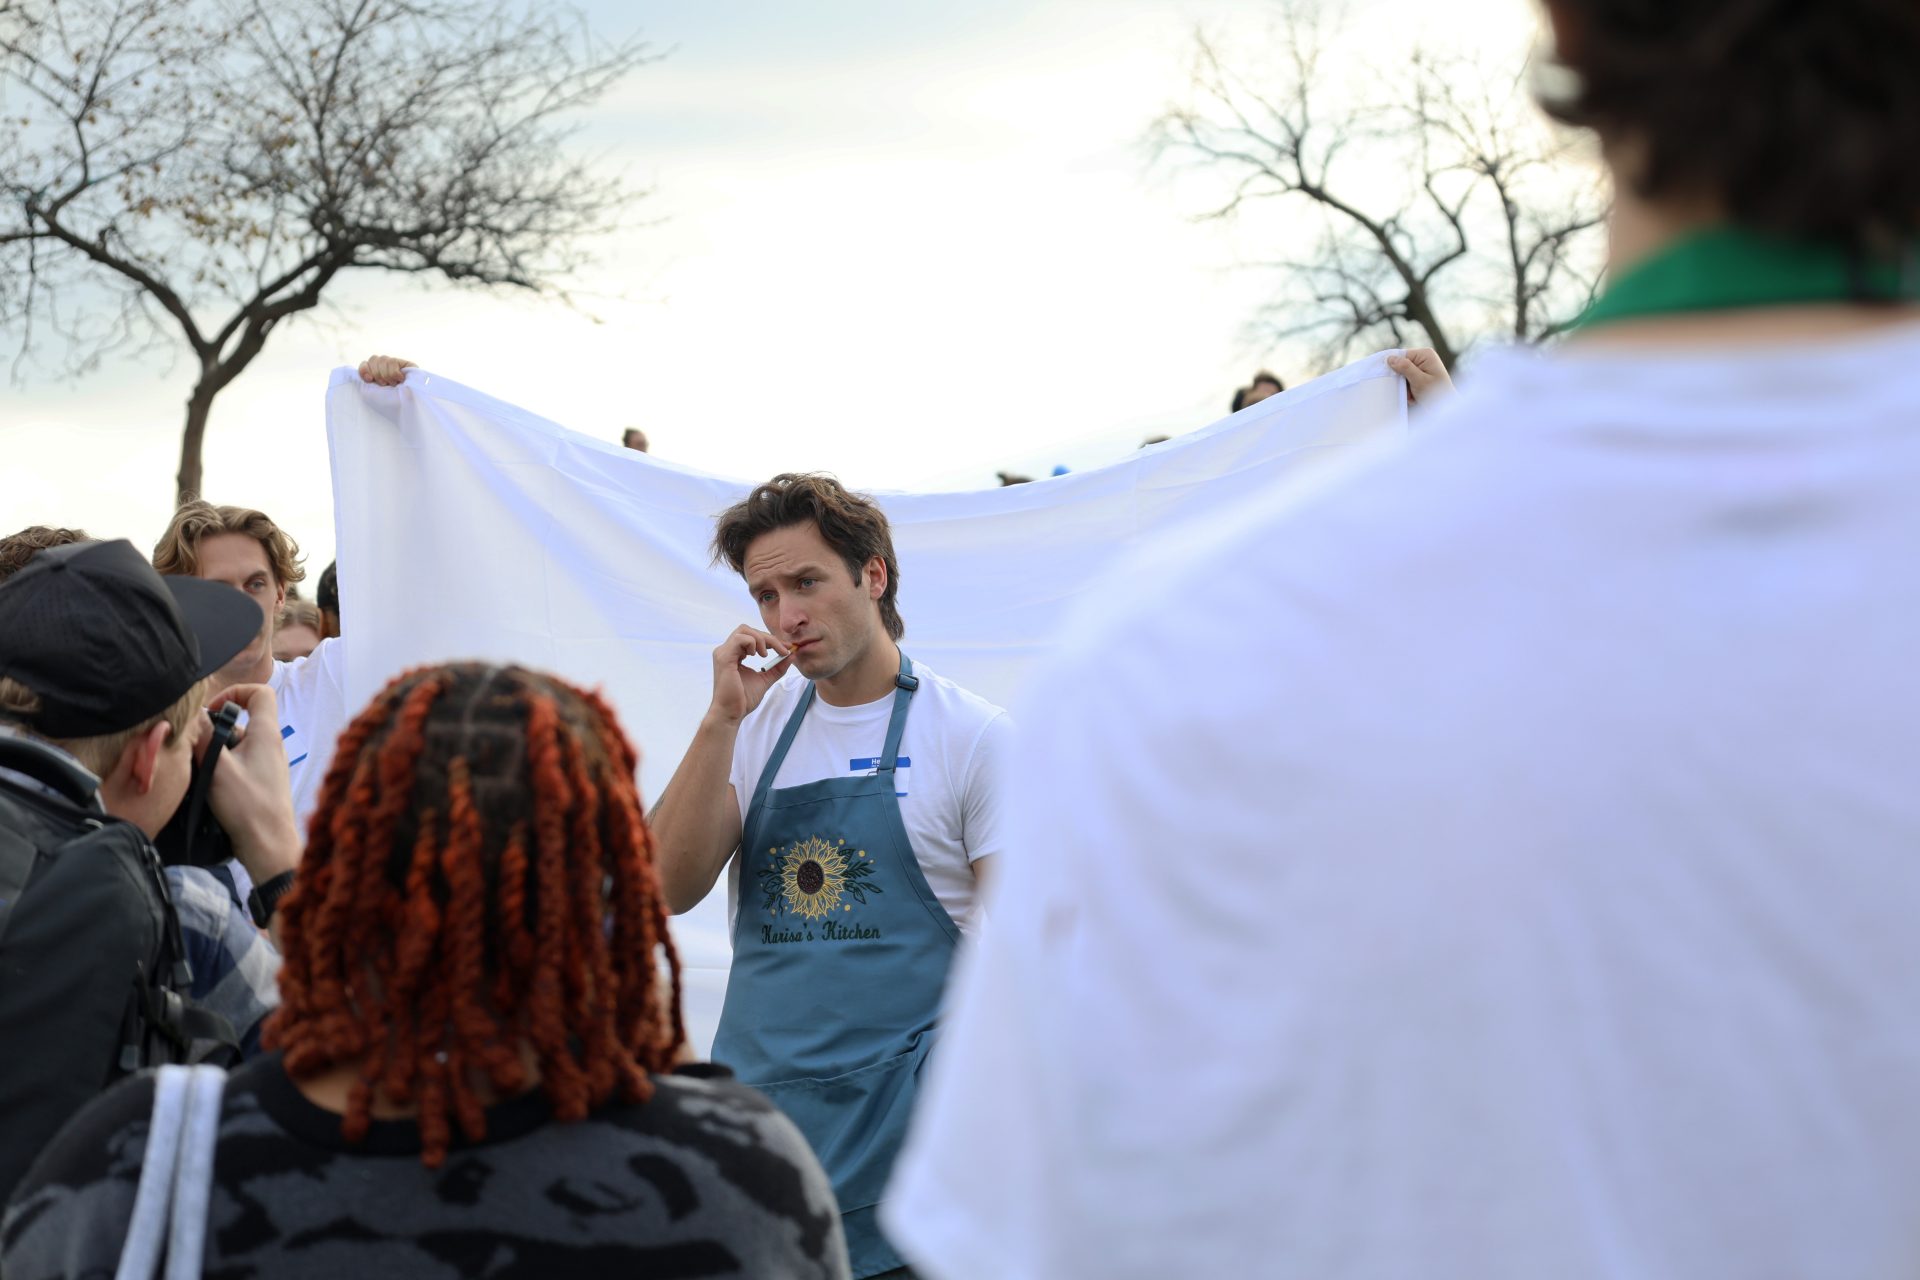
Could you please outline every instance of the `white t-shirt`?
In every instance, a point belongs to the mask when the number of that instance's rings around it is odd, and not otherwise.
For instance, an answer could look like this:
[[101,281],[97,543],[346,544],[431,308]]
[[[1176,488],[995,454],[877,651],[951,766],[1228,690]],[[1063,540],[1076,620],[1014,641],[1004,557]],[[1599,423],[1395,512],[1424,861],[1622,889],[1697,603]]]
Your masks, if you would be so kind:
[[1009,841],[1049,855],[1011,858],[992,895],[993,924],[962,957],[946,1033],[883,1216],[911,1263],[933,1278],[1221,1276],[1555,1280],[1920,1275],[1920,416],[1920,329],[1869,340],[1740,354],[1494,353],[1401,451],[1287,513],[1263,513],[1115,575],[1040,676],[1013,758]]
[[339,735],[349,721],[346,706],[343,641],[337,637],[323,640],[309,656],[286,662],[276,661],[269,683],[275,694],[289,766],[296,820],[304,837]]
[[[976,884],[971,862],[1002,852],[1003,763],[1011,725],[1004,711],[916,662],[914,670],[921,683],[910,704],[896,771],[896,791],[908,840],[933,893],[952,919],[965,930],[972,924]],[[835,707],[816,696],[773,784],[787,789],[828,778],[871,775],[883,750],[894,697],[858,706]],[[736,741],[730,778],[744,822],[758,781],[807,682],[792,671],[768,692],[759,707],[742,722]],[[738,858],[728,864],[728,918],[730,935],[738,904]]]

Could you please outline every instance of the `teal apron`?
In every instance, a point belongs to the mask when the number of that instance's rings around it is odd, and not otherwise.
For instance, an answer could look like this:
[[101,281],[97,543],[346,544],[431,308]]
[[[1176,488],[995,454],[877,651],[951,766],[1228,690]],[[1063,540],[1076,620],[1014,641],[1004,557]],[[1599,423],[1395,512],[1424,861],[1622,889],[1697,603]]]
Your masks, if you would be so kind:
[[959,931],[931,890],[908,843],[895,786],[895,765],[917,679],[903,651],[883,750],[873,775],[831,778],[777,791],[772,786],[816,694],[810,682],[762,771],[743,825],[731,973],[712,1055],[782,1108],[802,1130],[831,1177],[843,1217],[854,1277],[865,1277],[903,1265],[877,1225],[877,1207],[905,1133]]

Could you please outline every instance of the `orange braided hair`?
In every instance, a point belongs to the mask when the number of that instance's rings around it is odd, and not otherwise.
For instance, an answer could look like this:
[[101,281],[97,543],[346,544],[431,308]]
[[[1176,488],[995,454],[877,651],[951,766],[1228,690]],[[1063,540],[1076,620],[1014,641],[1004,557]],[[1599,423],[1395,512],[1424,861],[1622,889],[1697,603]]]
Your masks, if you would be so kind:
[[[416,669],[394,680],[343,733],[324,784],[296,888],[282,906],[282,1003],[263,1034],[296,1080],[345,1064],[362,1064],[342,1126],[349,1141],[365,1137],[375,1096],[416,1107],[426,1166],[444,1162],[455,1122],[469,1142],[485,1136],[480,1081],[504,1097],[529,1088],[528,1055],[559,1120],[578,1120],[613,1096],[639,1103],[651,1096],[650,1074],[667,1071],[685,1040],[678,965],[635,779],[638,757],[600,696],[523,668],[464,663]],[[669,981],[658,981],[657,957],[664,957]]]

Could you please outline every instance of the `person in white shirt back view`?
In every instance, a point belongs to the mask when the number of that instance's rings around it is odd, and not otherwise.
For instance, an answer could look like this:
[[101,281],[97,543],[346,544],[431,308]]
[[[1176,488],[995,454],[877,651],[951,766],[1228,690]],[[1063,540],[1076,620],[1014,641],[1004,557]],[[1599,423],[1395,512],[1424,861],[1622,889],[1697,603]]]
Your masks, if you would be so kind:
[[1920,5],[1882,2],[1554,0],[1555,43],[1579,85],[1557,113],[1596,127],[1617,180],[1609,290],[1570,341],[1553,351],[1488,353],[1400,450],[1283,512],[1249,512],[1120,568],[1036,679],[1014,755],[1010,842],[1047,853],[1013,858],[990,903],[992,926],[960,961],[942,1047],[888,1196],[884,1225],[913,1266],[931,1277],[1718,1278],[1920,1276],[1920,586],[1920,75]]

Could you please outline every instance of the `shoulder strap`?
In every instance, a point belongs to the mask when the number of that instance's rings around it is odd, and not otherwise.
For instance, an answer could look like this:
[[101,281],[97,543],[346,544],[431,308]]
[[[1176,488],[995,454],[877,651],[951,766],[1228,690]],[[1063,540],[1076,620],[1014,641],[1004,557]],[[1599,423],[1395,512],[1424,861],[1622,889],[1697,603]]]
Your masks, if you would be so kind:
[[165,1280],[200,1280],[204,1259],[215,1159],[226,1073],[217,1067],[202,1065],[193,1067],[188,1108],[174,1181]]
[[25,889],[39,856],[39,851],[34,844],[4,824],[0,824],[0,940],[4,940],[6,929],[14,908]]
[[[102,823],[71,804],[63,797],[53,796],[31,804],[19,798],[10,785],[0,781],[0,941],[4,938],[14,909],[29,884],[41,857],[74,839],[84,837],[100,827]],[[0,767],[37,762],[37,757],[24,757],[20,754],[28,744],[0,733]]]
[[164,1246],[166,1261],[165,1280],[198,1280],[202,1267],[225,1074],[216,1067],[165,1066],[156,1075],[153,1107],[131,1219],[114,1280],[156,1280]]
[[896,771],[898,754],[912,697],[919,687],[919,678],[913,674],[913,665],[905,652],[901,649],[899,672],[896,679],[889,725],[882,756],[877,766],[877,772],[890,774]]
[[762,807],[771,790],[773,782],[788,753],[814,698],[815,687],[812,681],[808,681],[776,744],[775,748],[765,764],[755,789],[750,808]]
[[114,1280],[152,1280],[156,1274],[164,1241],[173,1177],[186,1114],[189,1068],[168,1066],[159,1068],[155,1080],[153,1104],[133,1210]]
[[137,994],[139,1025],[132,1027],[122,1049],[122,1070],[130,1072],[159,1061],[227,1067],[236,1066],[240,1059],[240,1039],[230,1020],[221,1014],[194,1003],[163,982],[148,981],[142,973]]

